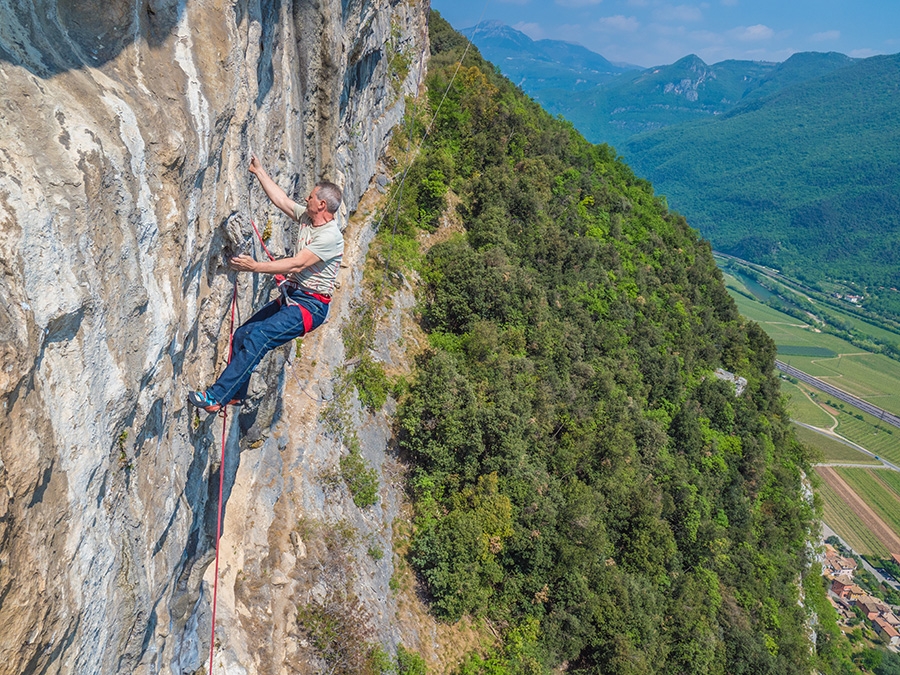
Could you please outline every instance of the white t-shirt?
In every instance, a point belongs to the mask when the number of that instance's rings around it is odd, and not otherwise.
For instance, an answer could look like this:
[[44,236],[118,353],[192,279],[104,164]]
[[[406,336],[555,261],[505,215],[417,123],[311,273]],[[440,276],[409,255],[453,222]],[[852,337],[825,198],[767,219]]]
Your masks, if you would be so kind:
[[294,206],[294,217],[300,224],[298,238],[297,251],[308,249],[321,260],[299,273],[290,274],[287,279],[303,290],[329,296],[333,294],[344,249],[344,241],[336,218],[318,227],[312,226],[303,207],[298,204]]

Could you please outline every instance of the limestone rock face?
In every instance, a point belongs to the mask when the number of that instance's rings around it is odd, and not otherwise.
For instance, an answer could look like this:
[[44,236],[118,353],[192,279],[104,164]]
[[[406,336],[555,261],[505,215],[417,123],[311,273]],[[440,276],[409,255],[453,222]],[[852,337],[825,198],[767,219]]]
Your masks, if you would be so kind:
[[[272,209],[246,169],[251,153],[259,156],[275,181],[299,199],[322,177],[345,187],[344,224],[368,187],[392,128],[402,119],[404,94],[417,90],[425,64],[427,3],[364,0],[0,0],[0,673],[191,673],[205,667],[209,646],[209,586],[215,541],[221,419],[195,415],[185,404],[188,390],[209,384],[226,359],[233,277],[226,259],[242,249],[258,253],[249,219],[270,231],[269,248],[282,256],[292,247],[290,222]],[[316,416],[331,367],[342,360],[338,327],[359,276],[347,272],[330,324],[307,339],[319,365],[299,371],[294,392],[308,404],[290,409],[282,403],[284,350],[263,362],[247,412],[230,416],[225,479],[225,535],[218,663],[224,673],[316,672],[279,643],[295,624],[288,600],[264,636],[252,632],[269,609],[254,605],[298,590],[290,575],[307,547],[289,527],[305,510],[321,514],[349,507],[314,488],[310,460],[334,464],[341,444],[325,439]],[[265,280],[242,274],[238,286],[238,318],[246,318],[272,291]],[[363,450],[378,464],[375,448],[388,442],[386,424],[372,420]],[[348,228],[348,261],[357,263],[365,252],[367,228]],[[371,572],[385,588],[391,572]],[[373,530],[392,515],[388,506]]]

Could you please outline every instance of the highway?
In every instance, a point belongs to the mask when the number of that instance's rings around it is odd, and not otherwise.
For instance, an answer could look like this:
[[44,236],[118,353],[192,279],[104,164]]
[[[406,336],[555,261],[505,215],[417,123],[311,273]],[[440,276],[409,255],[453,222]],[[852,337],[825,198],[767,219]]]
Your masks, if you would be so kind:
[[834,386],[807,374],[777,359],[774,363],[778,369],[784,373],[817,388],[835,398],[852,405],[888,424],[900,429],[900,417],[850,394]]

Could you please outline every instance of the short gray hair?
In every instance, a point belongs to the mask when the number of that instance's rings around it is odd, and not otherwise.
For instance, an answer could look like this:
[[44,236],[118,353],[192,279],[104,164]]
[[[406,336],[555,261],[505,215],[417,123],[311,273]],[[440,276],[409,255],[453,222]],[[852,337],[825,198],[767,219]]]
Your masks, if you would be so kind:
[[328,181],[321,181],[315,184],[317,198],[325,201],[328,212],[335,214],[338,210],[342,201],[342,190],[335,184]]

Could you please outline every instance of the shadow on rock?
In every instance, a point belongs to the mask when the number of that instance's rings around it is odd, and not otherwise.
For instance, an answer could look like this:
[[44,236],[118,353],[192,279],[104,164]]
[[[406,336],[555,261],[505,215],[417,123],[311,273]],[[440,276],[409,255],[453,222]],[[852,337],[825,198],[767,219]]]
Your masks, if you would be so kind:
[[145,41],[151,48],[158,47],[170,37],[185,11],[187,0],[64,0],[24,0],[20,2],[0,2],[0,60],[24,67],[38,77],[45,78],[70,70],[103,65],[136,41]]

